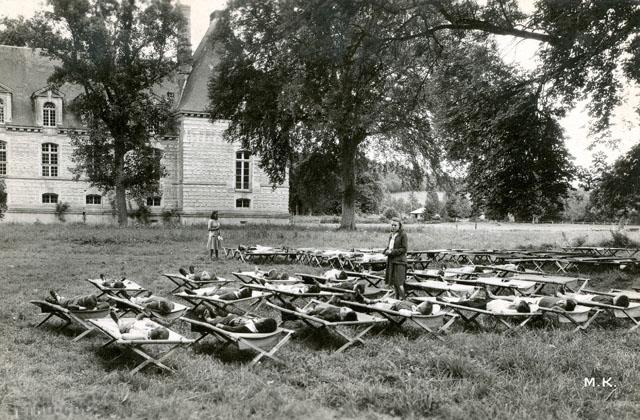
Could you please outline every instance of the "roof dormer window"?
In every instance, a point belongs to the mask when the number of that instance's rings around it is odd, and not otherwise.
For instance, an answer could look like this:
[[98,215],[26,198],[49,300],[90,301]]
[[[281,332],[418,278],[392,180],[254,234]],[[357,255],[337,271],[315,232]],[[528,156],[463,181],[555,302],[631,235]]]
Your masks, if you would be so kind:
[[54,103],[50,102],[46,102],[43,106],[43,126],[48,127],[56,127],[56,107]]

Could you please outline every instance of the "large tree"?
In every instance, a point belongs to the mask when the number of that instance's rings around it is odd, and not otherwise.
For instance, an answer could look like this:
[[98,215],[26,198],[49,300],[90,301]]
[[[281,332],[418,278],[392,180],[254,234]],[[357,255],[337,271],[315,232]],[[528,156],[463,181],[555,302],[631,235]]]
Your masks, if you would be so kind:
[[544,216],[550,218],[556,218],[562,209],[563,200],[569,192],[573,169],[563,139],[563,135],[557,120],[560,111],[545,101],[540,90],[523,81],[517,70],[503,64],[490,42],[460,46],[457,50],[448,52],[433,77],[431,104],[438,133],[444,138],[449,158],[466,164],[466,190],[470,193],[476,208],[484,210],[490,217],[500,219],[510,213],[518,219],[523,220]]
[[221,47],[221,60],[214,72],[209,86],[211,118],[231,120],[226,135],[261,155],[261,164],[274,181],[283,181],[287,166],[294,152],[322,150],[329,159],[335,159],[340,165],[342,188],[342,228],[355,229],[354,215],[356,196],[356,159],[363,143],[368,139],[373,142],[386,141],[392,144],[393,153],[403,153],[417,164],[424,157],[433,157],[433,147],[424,99],[426,78],[433,63],[432,46],[428,40],[405,42],[398,36],[413,27],[392,5],[362,0],[345,0],[330,2],[318,0],[269,1],[257,0],[237,0],[231,2],[219,19],[216,40]]
[[87,127],[87,134],[73,137],[76,171],[86,174],[90,182],[104,192],[115,191],[115,202],[120,225],[127,224],[126,191],[135,193],[152,192],[157,188],[162,169],[152,147],[155,135],[166,130],[170,115],[170,104],[167,99],[155,93],[161,85],[177,68],[176,57],[184,25],[184,18],[172,0],[49,0],[52,10],[39,18],[40,30],[35,41],[56,64],[55,70],[49,80],[54,86],[68,83],[80,87],[81,93],[71,101],[71,108]]

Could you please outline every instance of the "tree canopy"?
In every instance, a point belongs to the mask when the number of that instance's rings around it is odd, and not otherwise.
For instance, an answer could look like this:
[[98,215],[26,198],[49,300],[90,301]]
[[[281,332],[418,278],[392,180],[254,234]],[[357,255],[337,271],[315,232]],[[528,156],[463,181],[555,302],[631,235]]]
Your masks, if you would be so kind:
[[231,120],[227,135],[260,154],[262,165],[274,181],[282,181],[292,154],[299,150],[322,150],[340,163],[342,190],[342,228],[354,229],[355,177],[355,162],[360,146],[365,140],[381,138],[390,140],[396,153],[403,153],[417,164],[421,157],[435,157],[429,122],[424,107],[425,79],[432,64],[428,41],[422,45],[423,54],[412,47],[417,43],[395,39],[405,23],[404,16],[388,12],[386,4],[367,1],[341,1],[305,0],[283,1],[237,0],[231,2],[220,18],[216,39],[221,44],[222,58],[210,81],[211,117]]
[[83,90],[71,103],[70,108],[79,116],[88,129],[86,135],[73,135],[75,169],[77,174],[85,173],[92,184],[104,191],[115,191],[119,224],[127,224],[126,192],[140,193],[157,190],[159,177],[163,172],[152,146],[155,136],[166,131],[171,120],[171,103],[162,94],[161,84],[177,69],[176,57],[185,21],[172,0],[48,0],[53,9],[38,18],[39,30],[33,42],[58,64],[49,80],[54,86],[67,83],[79,86]]

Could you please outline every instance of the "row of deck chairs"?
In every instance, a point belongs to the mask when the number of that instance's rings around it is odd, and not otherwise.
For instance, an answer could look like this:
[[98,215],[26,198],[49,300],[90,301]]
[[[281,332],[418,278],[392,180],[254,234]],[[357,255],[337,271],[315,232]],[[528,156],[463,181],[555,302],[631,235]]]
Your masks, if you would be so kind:
[[[490,295],[505,299],[502,295],[515,296],[531,305],[532,310],[530,314],[509,314],[507,310],[498,319],[502,324],[509,316],[523,320],[515,326],[520,329],[534,318],[553,313],[561,323],[572,323],[575,327],[574,331],[584,331],[599,316],[607,314],[616,319],[625,319],[631,321],[631,326],[628,331],[633,331],[640,326],[640,293],[636,290],[623,290],[615,289],[605,292],[587,289],[589,279],[581,277],[558,276],[532,271],[523,271],[506,266],[466,266],[444,270],[418,270],[410,272],[407,288],[414,294],[421,293],[428,297],[417,297],[418,300],[434,300],[456,312],[463,321],[476,324],[477,317],[481,315],[489,315],[486,310],[468,308],[457,304],[462,298],[469,299],[482,288],[489,291]],[[571,311],[566,311],[555,308],[538,307],[535,303],[545,295],[555,295],[575,300],[579,304]],[[622,294],[631,301],[624,305],[615,305],[598,301],[597,296],[606,296],[613,298]]]
[[[125,287],[110,287],[108,279],[88,279],[87,281],[99,289],[99,297],[104,296],[109,303],[109,307],[100,307],[96,309],[70,309],[47,300],[32,300],[31,303],[39,307],[45,317],[35,328],[39,327],[52,318],[58,318],[64,322],[56,328],[60,330],[73,326],[81,332],[72,339],[78,341],[93,332],[100,332],[109,339],[102,347],[116,344],[142,357],[142,361],[130,371],[133,375],[150,364],[164,370],[174,371],[162,362],[180,347],[195,345],[206,337],[211,336],[226,345],[235,345],[239,351],[252,350],[257,353],[249,365],[253,365],[266,356],[281,363],[273,354],[288,341],[293,331],[278,328],[275,332],[266,334],[247,334],[230,332],[213,325],[186,318],[185,313],[189,308],[185,305],[173,302],[173,308],[170,313],[162,313],[148,309],[135,302],[136,297],[148,291],[144,287],[130,280],[123,281]],[[121,334],[118,324],[109,316],[111,310],[117,308],[121,318],[129,314],[136,316],[142,313],[149,317],[143,321],[150,327],[162,327],[168,330],[168,337],[160,339],[127,338],[126,334]],[[199,337],[195,339],[187,338],[170,328],[178,320],[189,323],[194,331],[199,332]],[[158,349],[152,353],[151,348]],[[122,296],[124,291],[128,297]]]
[[[486,265],[512,264],[523,269],[564,274],[572,272],[584,272],[607,269],[616,270],[640,269],[640,250],[632,248],[582,247],[565,247],[558,250],[445,249],[438,249],[411,251],[407,253],[409,266],[415,269],[425,269],[434,263]],[[247,263],[297,263],[320,267],[327,267],[355,271],[380,271],[385,269],[386,259],[379,249],[325,250],[309,248],[281,248],[256,245],[251,247],[241,246],[236,249],[224,249],[228,258],[236,258]]]

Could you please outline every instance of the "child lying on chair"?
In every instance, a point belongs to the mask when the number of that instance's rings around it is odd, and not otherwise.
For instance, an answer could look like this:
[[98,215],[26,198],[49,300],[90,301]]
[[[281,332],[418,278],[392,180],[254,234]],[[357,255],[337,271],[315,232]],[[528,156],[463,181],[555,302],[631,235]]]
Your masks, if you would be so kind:
[[110,316],[118,326],[122,338],[129,340],[166,340],[169,336],[169,330],[157,324],[146,318],[142,319],[130,318],[119,319],[115,311],[110,311]]
[[77,296],[66,298],[58,294],[54,290],[50,290],[50,297],[45,298],[45,301],[58,305],[71,310],[103,309],[109,308],[109,304],[106,302],[98,300],[98,296],[94,294]]
[[270,288],[280,291],[288,293],[298,294],[311,293],[320,293],[321,291],[320,287],[315,284],[271,284]]
[[455,302],[457,305],[484,310],[499,314],[503,314],[512,313],[514,310],[519,313],[530,313],[531,311],[529,304],[525,300],[516,299],[513,301],[502,299],[473,299],[471,300],[463,300]]
[[[296,307],[290,303],[287,302],[283,304],[284,308],[289,310],[320,318],[330,322],[357,321],[357,314],[350,308],[337,306],[325,303],[318,303],[314,306],[306,309]],[[283,312],[282,315],[282,321],[293,320],[299,319],[295,315]]]
[[130,301],[135,304],[142,306],[147,310],[157,312],[163,315],[168,315],[173,311],[175,307],[174,303],[164,298],[157,296],[152,295],[145,297],[134,297],[130,298]]
[[220,288],[216,288],[200,289],[196,291],[188,289],[186,289],[182,292],[192,295],[205,296],[217,296],[221,300],[229,301],[241,299],[251,297],[252,293],[251,289],[244,287],[239,288],[241,289]]
[[246,333],[267,333],[276,331],[277,327],[277,322],[271,318],[264,318],[243,314],[234,314],[230,313],[224,309],[207,303],[197,306],[191,314],[195,319],[204,321],[217,327],[231,332]]
[[179,268],[179,273],[184,277],[190,280],[197,281],[206,281],[211,280],[216,278],[215,274],[212,276],[208,271],[203,271],[199,274],[195,272],[194,266],[189,266],[189,271],[183,268]]
[[432,314],[433,310],[433,304],[429,301],[424,301],[417,305],[406,301],[385,297],[377,299],[368,299],[359,294],[356,294],[356,301],[370,305],[374,308],[386,310],[396,311],[408,316],[413,314],[426,315]]
[[620,307],[625,308],[629,307],[630,301],[627,295],[621,294],[616,294],[612,296],[608,295],[587,294],[577,293],[573,293],[565,292],[563,288],[557,292],[558,297],[569,299],[573,299],[578,302],[587,302],[600,303]]

